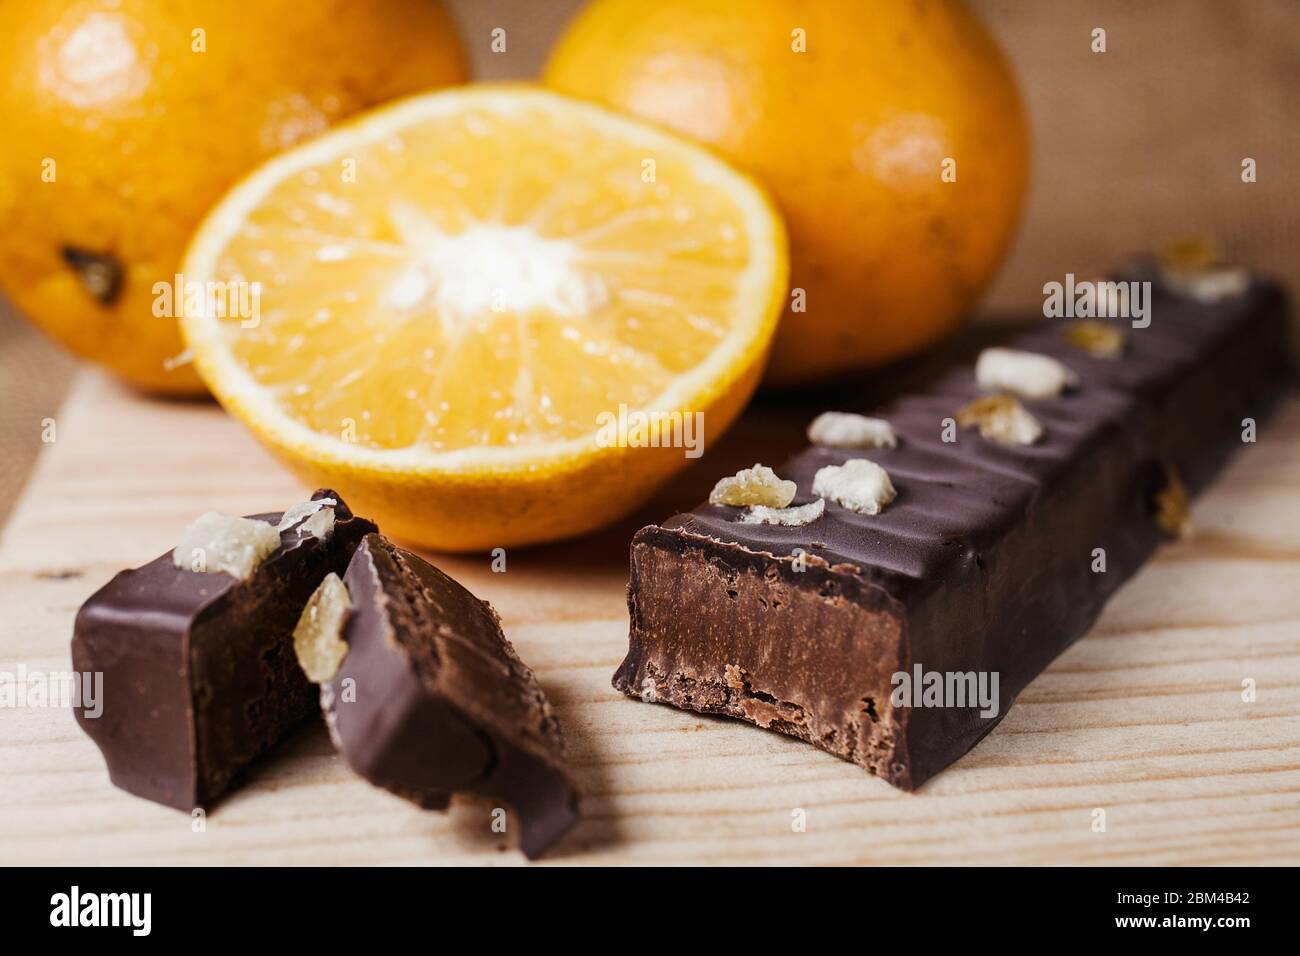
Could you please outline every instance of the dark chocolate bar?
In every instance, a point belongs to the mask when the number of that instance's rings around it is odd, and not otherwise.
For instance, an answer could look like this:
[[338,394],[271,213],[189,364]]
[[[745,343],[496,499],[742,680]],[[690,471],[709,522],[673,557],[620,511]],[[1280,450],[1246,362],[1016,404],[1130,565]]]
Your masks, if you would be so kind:
[[[1285,295],[1276,286],[1256,280],[1238,294],[1177,295],[1149,272],[1127,278],[1155,280],[1148,328],[1109,318],[1128,338],[1118,356],[1081,347],[1098,328],[1056,321],[1035,324],[1006,345],[1056,359],[1077,376],[1059,397],[1020,400],[1045,431],[1033,444],[1009,444],[953,422],[982,392],[970,362],[948,368],[920,389],[870,412],[893,425],[897,446],[854,450],[813,445],[775,471],[798,485],[794,505],[814,502],[813,481],[820,468],[863,457],[884,466],[898,494],[878,515],[862,514],[827,500],[823,515],[802,526],[743,523],[745,509],[712,503],[637,532],[631,548],[629,653],[612,680],[622,693],[705,713],[725,714],[800,738],[910,790],[963,755],[997,724],[1021,690],[1094,622],[1107,599],[1177,527],[1179,497],[1203,489],[1243,441],[1243,419],[1264,420],[1289,380]],[[907,706],[895,704],[895,691],[928,674],[998,678],[996,706],[926,706],[917,687]]]
[[357,550],[343,580],[352,606],[340,634],[347,647],[337,672],[322,686],[321,703],[337,749],[354,770],[369,781],[429,809],[446,809],[453,793],[471,793],[504,802],[511,810],[506,832],[518,831],[521,850],[532,859],[566,832],[577,819],[578,793],[565,767],[560,726],[532,671],[521,661],[502,632],[493,608],[421,558],[397,548],[379,534],[370,534]]
[[[300,532],[302,521],[279,532],[279,545],[243,580],[222,571],[197,571],[174,563],[172,551],[139,568],[120,572],[83,605],[76,618],[71,658],[76,672],[103,672],[102,714],[77,709],[77,722],[102,750],[113,784],[131,793],[182,810],[210,805],[230,787],[239,771],[282,739],[291,728],[317,710],[317,691],[301,672],[294,655],[292,633],[305,604],[327,573],[343,573],[363,535],[375,530],[373,523],[353,515],[335,491],[319,490],[311,500],[334,499],[332,528],[326,538]],[[281,513],[252,516],[256,519],[278,525]]]

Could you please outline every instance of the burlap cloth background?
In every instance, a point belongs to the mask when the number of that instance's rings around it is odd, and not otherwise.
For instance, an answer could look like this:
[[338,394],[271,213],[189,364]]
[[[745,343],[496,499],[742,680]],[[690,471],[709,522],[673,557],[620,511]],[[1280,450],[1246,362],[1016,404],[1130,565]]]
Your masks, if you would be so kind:
[[[1300,202],[1295,178],[1300,142],[1300,0],[972,0],[1000,38],[1019,75],[1034,125],[1035,171],[1029,206],[1017,244],[981,309],[985,314],[1040,310],[1042,284],[1070,272],[1093,276],[1129,252],[1151,247],[1173,235],[1203,232],[1217,237],[1232,260],[1278,275],[1300,292],[1300,261],[1296,256]],[[40,448],[41,419],[55,414],[75,364],[0,305],[0,521],[21,487]],[[551,41],[582,0],[451,0],[479,78],[534,76]],[[507,29],[508,53],[492,55],[487,44],[494,27]],[[1241,182],[1241,160],[1247,156],[1258,162],[1258,183]],[[1098,26],[1106,29],[1108,53],[1090,52],[1091,31]]]

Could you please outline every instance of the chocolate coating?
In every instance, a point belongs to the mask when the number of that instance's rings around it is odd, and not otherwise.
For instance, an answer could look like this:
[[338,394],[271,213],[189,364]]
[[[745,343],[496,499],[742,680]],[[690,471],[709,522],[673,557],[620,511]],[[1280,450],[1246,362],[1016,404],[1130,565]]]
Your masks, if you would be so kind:
[[[794,505],[811,502],[813,477],[820,468],[864,456],[885,467],[899,495],[879,516],[858,515],[828,501],[824,516],[803,527],[741,524],[741,509],[707,504],[637,533],[632,546],[630,651],[613,678],[617,689],[689,709],[734,716],[805,739],[904,788],[914,788],[967,751],[1002,718],[1021,689],[1093,623],[1108,597],[1135,572],[1165,536],[1154,518],[1153,499],[1172,465],[1193,493],[1206,486],[1241,442],[1242,418],[1265,419],[1289,379],[1285,297],[1274,285],[1255,281],[1244,295],[1211,306],[1155,289],[1150,327],[1129,330],[1126,350],[1116,359],[1095,358],[1065,343],[1062,322],[1039,323],[1005,344],[1059,359],[1078,375],[1079,386],[1056,398],[1021,401],[1047,430],[1033,446],[1005,446],[960,427],[955,444],[942,441],[944,422],[980,393],[969,361],[932,374],[921,389],[874,408],[851,408],[889,420],[900,440],[894,449],[848,450],[812,446],[775,470],[799,486]],[[890,675],[919,663],[928,672],[998,672],[1001,696],[996,715],[982,718],[974,708],[892,706]],[[1105,550],[1106,573],[1091,570],[1097,547]],[[799,549],[807,553],[807,571],[792,570]]]
[[371,533],[356,551],[344,580],[354,606],[342,633],[349,650],[334,678],[322,686],[321,701],[336,746],[349,765],[364,778],[428,809],[446,809],[452,793],[471,793],[502,801],[512,809],[508,830],[518,822],[520,848],[530,858],[537,857],[577,820],[578,793],[566,769],[560,726],[534,675],[505,638],[494,610],[431,564]]
[[[291,635],[303,606],[327,573],[343,573],[358,543],[375,525],[352,514],[336,492],[321,489],[311,497],[336,499],[334,531],[327,542],[286,529],[279,546],[244,582],[224,573],[203,573],[175,567],[170,551],[138,569],[122,571],[80,607],[71,648],[76,672],[103,672],[103,711],[97,718],[83,708],[76,709],[77,722],[103,752],[113,784],[128,792],[182,810],[209,806],[231,787],[239,771],[282,739],[291,728],[316,710],[316,693],[297,665]],[[281,514],[253,515],[275,524]]]

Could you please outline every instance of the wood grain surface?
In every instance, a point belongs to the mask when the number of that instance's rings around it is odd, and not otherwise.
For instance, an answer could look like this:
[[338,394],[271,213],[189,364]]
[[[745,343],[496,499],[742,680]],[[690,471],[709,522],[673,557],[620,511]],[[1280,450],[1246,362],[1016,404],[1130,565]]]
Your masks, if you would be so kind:
[[[698,498],[714,478],[762,444],[764,461],[779,462],[776,446],[795,447],[802,417],[759,406],[666,497],[596,538],[508,554],[506,573],[493,573],[486,557],[435,557],[435,562],[498,608],[510,639],[538,674],[561,719],[584,796],[582,823],[545,859],[557,863],[1300,863],[1300,400],[1293,400],[1197,504],[1195,538],[1168,547],[1117,595],[1096,627],[1028,688],[1003,723],[965,758],[914,794],[903,793],[813,748],[735,721],[704,717],[620,697],[608,683],[626,648],[626,545],[634,527]],[[248,774],[246,785],[211,813],[198,833],[189,817],[112,788],[99,754],[65,707],[0,708],[0,843],[7,863],[356,864],[519,863],[523,857],[488,827],[490,807],[465,803],[446,815],[421,811],[353,776],[336,756],[321,725],[308,726]],[[67,670],[73,617],[79,604],[120,568],[137,565],[172,547],[182,526],[205,509],[249,514],[299,501],[305,492],[214,405],[149,402],[83,372],[57,421],[57,439],[45,452],[0,541],[0,670]],[[1254,681],[1257,699],[1242,700],[1246,680]],[[1094,830],[1097,809],[1105,811],[1105,833]],[[804,833],[791,826],[799,809],[807,820]]]

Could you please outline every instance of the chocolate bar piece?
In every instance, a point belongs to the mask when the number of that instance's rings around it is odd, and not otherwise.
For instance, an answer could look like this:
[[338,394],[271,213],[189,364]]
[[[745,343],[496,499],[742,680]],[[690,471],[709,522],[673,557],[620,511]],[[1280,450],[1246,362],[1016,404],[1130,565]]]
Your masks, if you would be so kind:
[[[328,572],[343,573],[362,536],[376,529],[370,521],[354,516],[335,492],[321,489],[312,496],[312,502],[334,501],[331,524],[326,505],[300,508],[303,518],[276,532],[282,514],[253,515],[268,551],[258,561],[246,560],[247,578],[218,570],[191,570],[189,550],[169,552],[140,568],[121,572],[83,604],[76,618],[71,657],[75,671],[103,673],[102,713],[79,708],[76,720],[103,752],[113,784],[131,793],[181,810],[210,805],[229,788],[240,770],[283,738],[287,731],[317,710],[315,689],[302,673],[293,654],[292,633],[305,603]],[[227,555],[249,559],[249,551],[236,547]]]
[[578,794],[565,766],[560,726],[532,671],[522,662],[504,636],[494,610],[435,567],[372,533],[359,546],[343,580],[351,606],[340,636],[347,648],[336,673],[321,686],[321,702],[335,745],[350,766],[369,781],[429,809],[446,809],[453,793],[475,794],[504,802],[516,816],[507,818],[507,833],[518,823],[521,850],[534,859],[576,822]]
[[[905,789],[915,788],[969,750],[999,722],[1019,692],[1093,623],[1108,598],[1180,524],[1179,497],[1204,488],[1243,440],[1244,419],[1264,420],[1289,380],[1285,296],[1274,285],[1252,280],[1244,290],[1224,289],[1225,280],[1195,286],[1204,295],[1176,294],[1156,276],[1147,328],[1129,328],[1129,321],[1039,323],[1007,344],[1058,361],[1066,370],[1060,395],[1020,399],[1020,410],[982,390],[971,363],[960,363],[871,414],[892,424],[897,446],[850,449],[814,444],[775,471],[798,486],[793,503],[825,511],[804,525],[761,524],[759,511],[712,503],[637,532],[631,548],[629,652],[612,680],[623,693],[692,710],[731,716],[805,740]],[[812,490],[819,471],[861,457],[882,465],[897,494],[874,515],[839,504],[834,480]],[[1008,377],[1024,376],[1033,393],[1053,377],[1013,362]],[[982,374],[1006,378],[1005,356],[994,355]],[[925,686],[954,688],[954,694],[925,699]],[[997,692],[977,701],[976,682]]]

